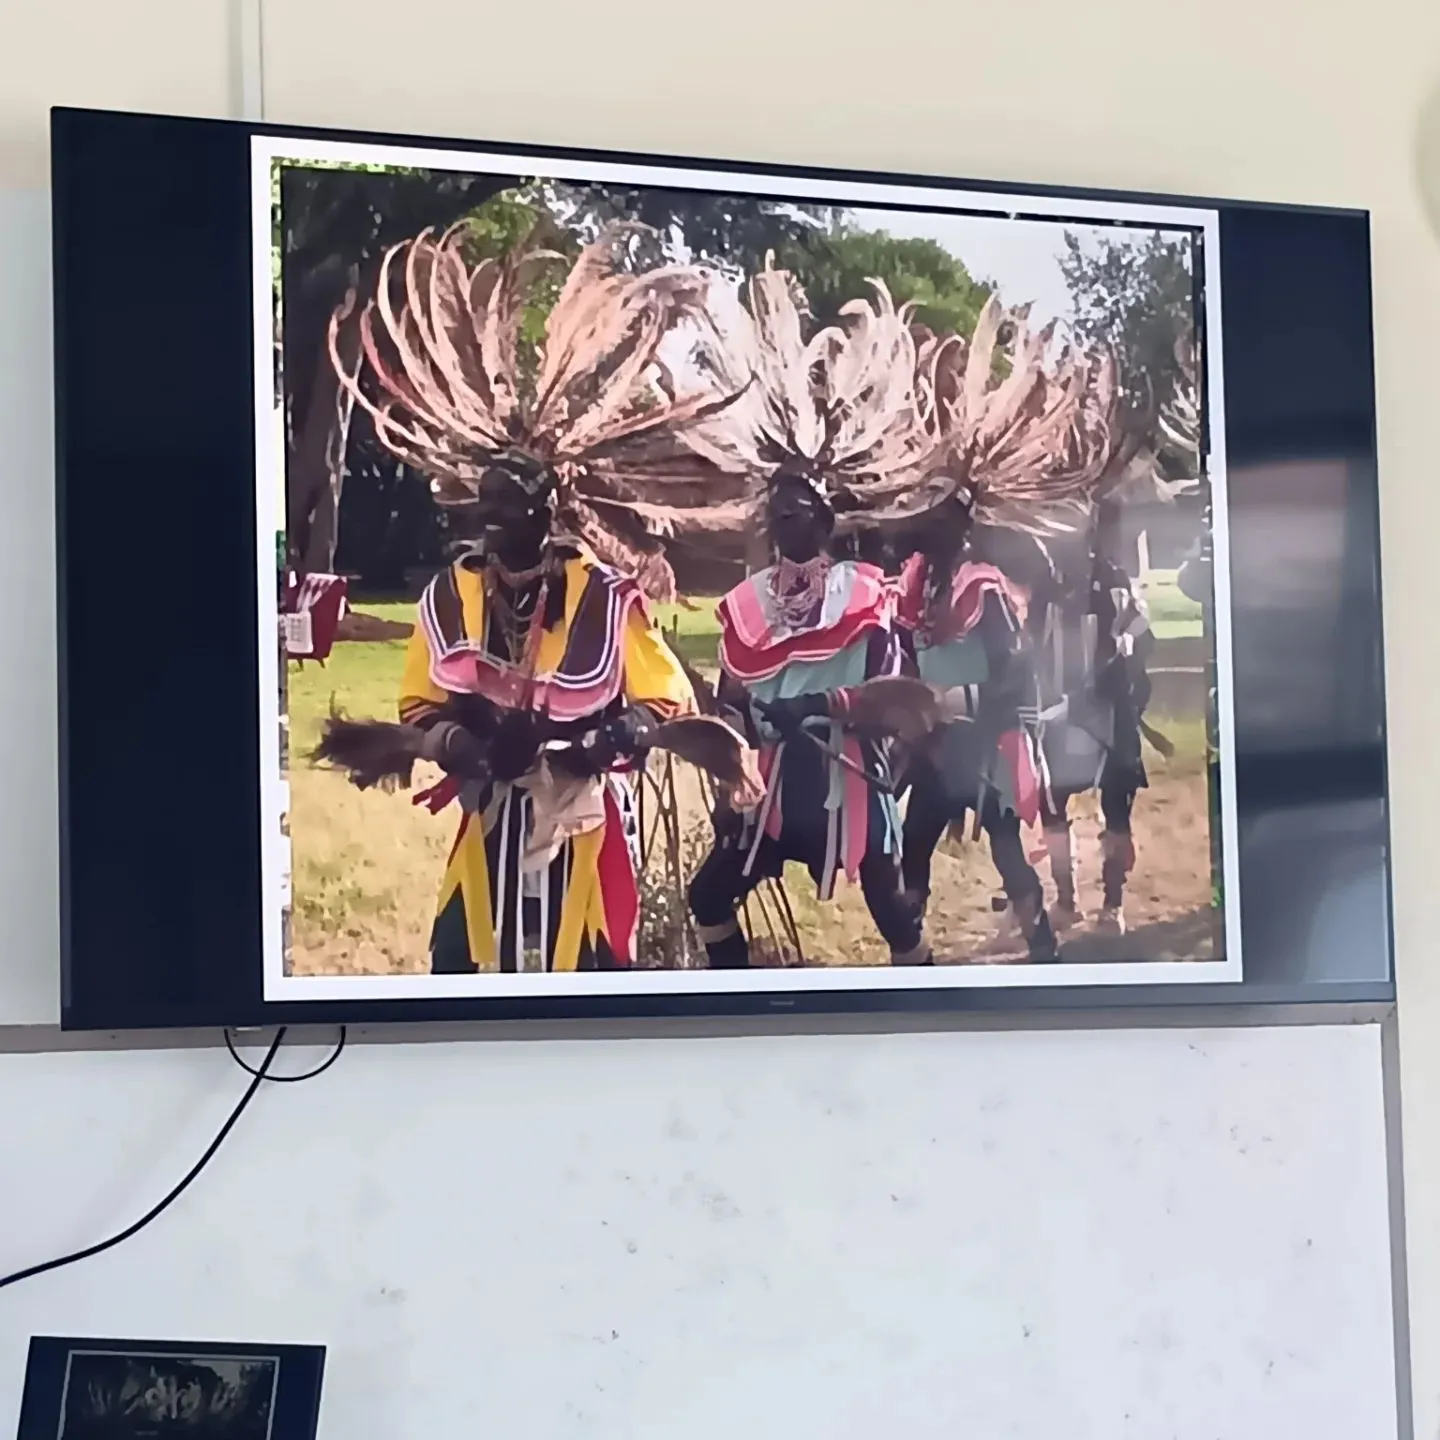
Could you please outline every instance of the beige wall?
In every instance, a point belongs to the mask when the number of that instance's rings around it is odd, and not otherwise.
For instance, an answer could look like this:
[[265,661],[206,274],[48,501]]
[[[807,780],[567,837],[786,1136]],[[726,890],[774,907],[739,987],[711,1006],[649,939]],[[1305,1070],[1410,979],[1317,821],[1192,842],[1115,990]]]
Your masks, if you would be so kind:
[[[731,0],[728,5],[635,7],[556,0],[501,4],[461,0],[269,0],[264,36],[267,115],[279,120],[1121,187],[1369,207],[1374,224],[1405,1113],[1417,1434],[1440,1431],[1440,978],[1425,819],[1440,812],[1440,775],[1430,697],[1440,691],[1435,574],[1440,532],[1440,467],[1434,435],[1440,408],[1440,243],[1427,226],[1417,184],[1420,119],[1440,91],[1440,5],[1433,0],[1223,0],[1185,6],[1148,0],[993,0],[981,6],[926,0]],[[45,107],[56,102],[223,114],[234,95],[230,16],[222,0],[5,0],[0,6],[0,186],[44,184]]]
[[47,113],[51,105],[77,105],[199,115],[223,115],[231,112],[232,30],[227,0],[0,0],[0,187],[36,187],[48,184]]

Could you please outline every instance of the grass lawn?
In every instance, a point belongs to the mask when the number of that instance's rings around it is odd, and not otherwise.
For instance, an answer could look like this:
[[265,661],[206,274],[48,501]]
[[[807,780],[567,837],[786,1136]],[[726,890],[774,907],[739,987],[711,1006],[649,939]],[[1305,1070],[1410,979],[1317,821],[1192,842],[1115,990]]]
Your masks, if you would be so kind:
[[[696,597],[686,603],[656,606],[657,619],[668,634],[673,632],[675,648],[691,663],[713,664],[718,640],[718,625],[715,614],[716,598]],[[1201,607],[1178,590],[1176,570],[1152,570],[1146,578],[1145,592],[1154,631],[1158,639],[1195,638],[1203,633]]]
[[[289,665],[289,707],[294,966],[298,973],[386,974],[423,970],[435,892],[454,831],[454,814],[432,816],[403,793],[359,792],[334,773],[314,768],[306,759],[333,704],[353,717],[395,718],[406,641],[341,642],[325,664]],[[1137,916],[1162,920],[1206,902],[1208,881],[1202,722],[1198,715],[1155,715],[1155,721],[1178,748],[1169,763],[1151,755],[1151,786],[1139,804],[1145,859],[1134,884]],[[976,953],[986,942],[994,874],[983,846],[968,843],[958,851],[947,843],[937,861],[936,938],[957,953]],[[834,904],[821,904],[798,866],[786,883],[811,956],[832,962],[882,963],[885,952],[857,889],[843,886]],[[713,666],[716,638],[714,600],[701,600],[693,610],[679,605],[659,607],[659,618],[683,654]],[[682,825],[692,864],[709,845],[709,821],[692,774],[682,766]],[[1078,805],[1085,882],[1093,890],[1097,850],[1093,796]],[[1153,591],[1164,625],[1193,625],[1172,582]],[[402,622],[414,618],[412,603],[360,604],[363,612]]]
[[714,668],[716,661],[719,639],[719,628],[716,613],[718,597],[693,597],[683,603],[662,604],[654,607],[656,621],[665,632],[676,653],[693,666]]
[[[718,597],[698,596],[679,602],[654,606],[657,621],[672,639],[677,651],[690,663],[713,664],[718,640],[718,625],[715,613]],[[1201,607],[1178,590],[1177,570],[1151,570],[1146,578],[1145,593],[1155,634],[1159,639],[1192,638],[1202,634]],[[410,601],[361,601],[355,607],[363,612],[396,622],[413,623],[416,605]]]
[[[339,647],[326,671],[310,665],[291,683],[299,683],[301,702],[328,683],[324,677],[334,671],[334,693],[345,696],[347,713],[392,717],[394,701],[393,690],[387,700],[383,689],[390,683],[377,669],[379,656],[360,661],[350,651],[393,652],[393,673],[397,682],[405,642],[386,642],[379,645],[344,645]],[[655,616],[677,653],[688,663],[707,672],[714,669],[718,645],[717,598],[702,596],[654,607]],[[1153,630],[1158,640],[1199,638],[1203,633],[1201,608],[1179,590],[1175,570],[1152,570],[1147,577],[1145,591]],[[355,609],[394,622],[414,623],[416,605],[411,601],[361,601]],[[297,736],[297,744],[306,743],[304,734]]]
[[1158,639],[1196,638],[1203,634],[1203,623],[1200,605],[1183,594],[1177,586],[1178,570],[1152,570],[1147,575],[1144,589],[1153,631]]
[[[357,791],[338,775],[311,766],[307,759],[333,706],[356,718],[395,719],[407,641],[341,642],[324,665],[292,663],[288,668],[294,965],[299,973],[385,974],[423,970],[436,887],[454,831],[454,814],[433,816],[401,794]],[[1203,724],[1185,692],[1174,714],[1154,715],[1179,752],[1169,763],[1151,755],[1151,785],[1136,808],[1144,858],[1132,881],[1138,919],[1164,920],[1209,903]],[[989,934],[989,897],[996,880],[982,844],[954,849],[947,841],[937,861],[933,927],[937,941],[957,954],[978,954]],[[844,885],[834,904],[819,904],[804,872],[795,867],[786,884],[812,956],[831,962],[881,963],[885,952],[858,892]],[[657,606],[656,618],[678,653],[698,668],[713,675],[718,641],[715,597]],[[1152,571],[1145,586],[1154,631],[1161,641],[1196,639],[1202,634],[1201,609],[1178,591],[1175,571]],[[692,864],[710,843],[709,821],[694,776],[682,766],[682,828]],[[1093,890],[1098,851],[1093,796],[1078,803],[1077,842],[1083,849],[1082,880]],[[357,611],[395,622],[414,624],[414,601],[383,599],[359,601]]]
[[[292,754],[302,758],[318,742],[321,726],[333,703],[354,718],[396,719],[406,640],[337,644],[325,664],[290,662],[288,670],[288,705]],[[400,620],[401,615],[390,616],[390,610],[408,609],[413,615],[413,607],[372,606],[357,607],[366,612]]]

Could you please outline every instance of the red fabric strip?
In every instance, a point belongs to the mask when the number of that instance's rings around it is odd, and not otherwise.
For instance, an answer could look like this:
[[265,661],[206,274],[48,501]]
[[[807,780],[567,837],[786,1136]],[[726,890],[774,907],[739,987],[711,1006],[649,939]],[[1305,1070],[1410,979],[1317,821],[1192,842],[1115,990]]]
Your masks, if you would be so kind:
[[614,796],[607,786],[605,794],[605,828],[597,861],[599,886],[605,919],[606,936],[618,965],[627,968],[633,964],[639,913],[639,898],[637,882],[623,828],[622,818]]

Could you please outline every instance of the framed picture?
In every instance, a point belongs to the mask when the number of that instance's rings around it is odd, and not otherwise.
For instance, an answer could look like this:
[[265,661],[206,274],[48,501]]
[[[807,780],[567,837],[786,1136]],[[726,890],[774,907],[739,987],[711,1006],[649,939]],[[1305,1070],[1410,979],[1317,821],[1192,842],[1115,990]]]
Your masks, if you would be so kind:
[[[55,146],[67,821],[67,1025],[622,1015],[1387,996],[1389,919],[1368,236],[1364,214],[1140,194],[58,111]],[[142,255],[160,232],[212,267],[155,294],[135,332],[191,396],[184,455],[212,457],[202,486],[179,456],[157,460],[174,483],[113,485],[112,414],[172,416],[137,378],[86,365],[117,306],[88,220],[124,165],[105,244]],[[97,577],[117,537],[164,558],[165,623],[148,655],[156,675],[118,730]],[[154,799],[141,834],[118,845],[115,787]],[[167,696],[204,692],[204,727],[170,724]],[[203,786],[143,785],[178,768]]]
[[37,1337],[31,1340],[17,1440],[236,1440],[314,1440],[317,1430],[325,1347]]
[[[262,137],[253,141],[257,376],[278,356],[275,390],[256,402],[258,628],[279,671],[261,682],[265,790],[266,994],[274,999],[575,994],[1235,981],[1243,974],[1233,768],[1219,762],[1233,735],[1219,211],[1208,207],[1090,200],[563,158]],[[755,448],[739,485],[718,464],[709,483],[597,479],[579,546],[664,573],[644,645],[691,679],[671,683],[617,654],[614,689],[665,706],[698,687],[755,749],[766,780],[753,812],[717,824],[715,783],[665,752],[606,780],[600,835],[633,827],[634,863],[603,865],[591,831],[529,865],[536,810],[522,788],[456,785],[434,770],[415,785],[444,806],[352,784],[313,759],[332,714],[402,718],[440,700],[437,677],[505,706],[499,632],[465,611],[505,601],[484,558],[444,563],[473,500],[444,504],[449,448],[481,445],[485,384],[516,385],[517,450],[547,455],[567,423],[545,418],[528,366],[557,368],[565,287],[586,265],[710,287],[643,359],[682,391],[704,392],[711,333],[745,351],[762,415],[733,418],[749,397],[677,441]],[[842,447],[876,444],[785,392],[783,368],[835,341],[835,368],[865,366],[855,336],[890,321],[884,357],[856,382],[873,402],[925,408],[924,391],[992,369],[961,428],[1012,427],[1013,437],[966,459],[977,518],[949,566],[971,605],[1022,635],[1012,662],[987,652],[977,630],[908,657],[924,678],[972,696],[975,709],[908,750],[834,721],[824,689],[899,672],[907,660],[875,656],[886,636],[907,645],[905,585],[918,577],[921,539],[889,516],[932,480],[902,466],[876,485]],[[766,530],[766,448],[791,446],[821,489],[848,490],[856,511],[815,550],[816,616],[797,619],[777,588],[794,569]],[[456,380],[489,316],[467,315],[427,353],[447,263],[472,288],[511,265],[532,266],[494,340],[519,347],[514,374]],[[350,636],[321,668],[296,638],[290,586],[275,584],[273,534],[306,571],[356,568]],[[585,708],[563,652],[629,637],[586,636],[559,619],[533,668],[551,715]],[[357,283],[351,309],[315,311],[298,253],[308,244]],[[818,712],[789,742],[763,720],[764,704],[799,696]],[[347,196],[381,216],[385,258],[370,258],[376,227],[345,230],[331,219]],[[1047,495],[1045,466],[1072,480],[1073,507]],[[655,542],[634,548],[634,533],[656,509]],[[329,445],[318,463],[304,436],[320,424]],[[760,307],[788,307],[768,330]],[[866,506],[870,488],[902,503]],[[916,506],[919,527],[946,522]]]

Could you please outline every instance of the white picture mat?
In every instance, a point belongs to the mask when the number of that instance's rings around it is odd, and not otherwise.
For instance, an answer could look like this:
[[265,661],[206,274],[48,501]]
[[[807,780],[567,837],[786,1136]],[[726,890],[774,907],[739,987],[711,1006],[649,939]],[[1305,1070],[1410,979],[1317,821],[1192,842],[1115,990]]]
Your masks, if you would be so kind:
[[[252,226],[259,664],[258,689],[262,821],[263,995],[267,1001],[377,1000],[658,995],[977,988],[1038,988],[1239,982],[1243,977],[1237,807],[1233,760],[1235,744],[1218,211],[1202,207],[968,191],[946,187],[511,153],[479,147],[460,149],[257,135],[251,139]],[[1199,230],[1205,251],[1204,343],[1213,537],[1213,575],[1218,713],[1224,957],[1215,961],[1044,965],[950,965],[931,967],[822,967],[711,971],[630,970],[611,972],[293,976],[284,970],[283,917],[290,893],[290,843],[281,826],[289,803],[279,756],[277,601],[274,588],[276,532],[283,530],[284,429],[276,421],[273,386],[272,165],[276,161],[394,165],[448,172],[527,176],[671,189],[764,195],[785,199],[967,213],[1006,213],[1083,223],[1119,223]]]

